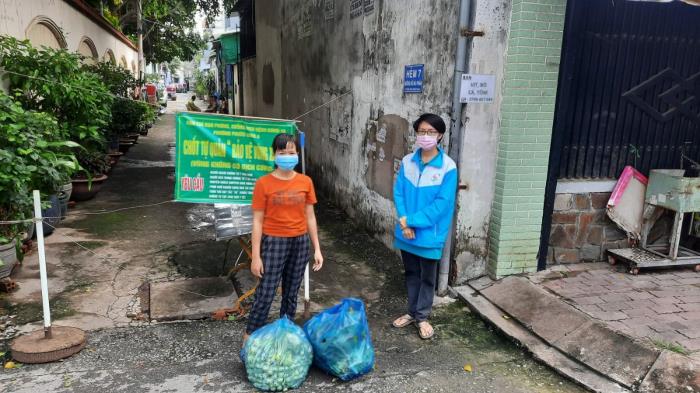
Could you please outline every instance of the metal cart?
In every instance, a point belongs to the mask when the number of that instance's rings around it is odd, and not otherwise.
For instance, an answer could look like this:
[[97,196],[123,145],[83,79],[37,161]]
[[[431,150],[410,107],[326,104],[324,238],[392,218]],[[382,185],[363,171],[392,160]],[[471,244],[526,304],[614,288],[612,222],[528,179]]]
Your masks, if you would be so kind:
[[[700,212],[700,177],[684,177],[685,170],[656,169],[651,171],[645,197],[645,205],[640,243],[638,247],[608,250],[608,256],[610,264],[615,264],[618,260],[627,262],[630,267],[630,273],[637,275],[642,268],[679,266],[695,266],[695,271],[700,271],[700,253],[690,249],[680,246],[684,217],[686,213]],[[666,209],[675,212],[674,224],[668,245],[648,245],[648,237],[650,230]]]

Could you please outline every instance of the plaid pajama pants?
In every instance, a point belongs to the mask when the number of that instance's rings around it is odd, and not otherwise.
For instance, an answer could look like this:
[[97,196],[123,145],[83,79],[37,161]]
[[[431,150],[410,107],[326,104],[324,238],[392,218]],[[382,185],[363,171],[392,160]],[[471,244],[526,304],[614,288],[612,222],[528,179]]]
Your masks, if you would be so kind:
[[280,313],[280,317],[287,315],[290,319],[294,318],[297,305],[297,294],[304,276],[305,268],[308,262],[310,253],[310,243],[308,233],[301,236],[288,238],[268,236],[264,235],[261,244],[261,257],[263,261],[264,273],[256,290],[253,306],[249,314],[246,332],[250,334],[265,324],[267,320],[269,311],[278,286],[282,281],[282,299]]

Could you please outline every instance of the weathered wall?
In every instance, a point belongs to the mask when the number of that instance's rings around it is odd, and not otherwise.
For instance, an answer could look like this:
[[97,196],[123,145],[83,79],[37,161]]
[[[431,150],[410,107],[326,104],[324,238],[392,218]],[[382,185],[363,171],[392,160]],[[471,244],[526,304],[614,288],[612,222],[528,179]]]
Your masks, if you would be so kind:
[[[458,1],[436,1],[414,0],[399,2],[379,1],[369,3],[369,9],[360,8],[356,14],[352,13],[353,2],[336,0],[275,0],[256,3],[257,66],[256,89],[254,98],[256,110],[245,109],[248,114],[294,118],[324,104],[330,103],[302,117],[300,127],[308,133],[308,155],[309,169],[318,184],[356,219],[389,245],[393,241],[392,228],[395,220],[391,194],[394,175],[401,157],[411,151],[414,139],[411,123],[422,112],[434,112],[443,117],[449,127],[452,93],[452,81],[456,49]],[[459,282],[485,273],[488,256],[488,228],[495,187],[496,160],[499,134],[500,91],[503,79],[510,13],[510,1],[473,2],[473,29],[484,32],[484,36],[473,39],[469,72],[496,75],[496,98],[492,104],[469,104],[464,112],[465,128],[461,151],[460,182],[468,187],[459,193],[454,278]],[[404,65],[425,63],[424,93],[420,94],[402,94]],[[265,81],[274,75],[274,82]]]
[[258,116],[259,114],[257,110],[258,83],[257,72],[257,61],[255,57],[246,59],[241,62],[242,74],[242,84],[241,86],[243,103],[242,104],[244,114],[250,116]]
[[460,191],[458,200],[457,233],[455,245],[456,268],[453,274],[457,282],[484,275],[488,256],[488,228],[495,187],[496,160],[499,134],[499,114],[502,100],[500,93],[504,76],[504,55],[507,45],[511,0],[472,2],[475,6],[473,14],[473,30],[483,32],[484,36],[474,38],[471,53],[468,72],[475,74],[496,75],[496,95],[493,103],[467,105],[465,111],[465,128],[461,150],[460,183],[466,186],[466,190]]
[[23,39],[27,38],[27,31],[30,26],[37,21],[39,17],[44,17],[50,20],[62,31],[67,50],[76,52],[86,36],[93,42],[99,58],[101,59],[109,49],[114,55],[118,65],[124,57],[128,69],[132,71],[132,66],[137,60],[137,51],[125,43],[64,1],[52,0],[34,0],[30,1],[18,0],[2,0],[0,4],[0,33]]
[[255,15],[256,31],[256,66],[255,70],[258,86],[255,97],[255,109],[258,115],[277,118],[281,117],[282,107],[282,91],[283,81],[281,77],[282,73],[282,58],[281,33],[278,26],[282,17],[282,7],[271,1],[257,1]]
[[[449,120],[457,25],[457,2],[447,0],[435,1],[370,2],[367,10],[361,9],[359,15],[351,17],[350,1],[281,0],[256,2],[257,69],[263,72],[268,63],[275,74],[273,94],[274,103],[259,107],[255,114],[262,116],[277,115],[280,96],[282,117],[293,118],[332,100],[330,104],[303,116],[300,128],[308,133],[307,161],[318,187],[325,190],[358,221],[390,246],[395,215],[390,194],[397,160],[409,151],[415,139],[410,124],[422,112],[434,112]],[[403,95],[402,90],[404,65],[425,63],[424,93]],[[262,96],[265,87],[259,78],[257,95]],[[280,53],[270,49],[280,46]]]

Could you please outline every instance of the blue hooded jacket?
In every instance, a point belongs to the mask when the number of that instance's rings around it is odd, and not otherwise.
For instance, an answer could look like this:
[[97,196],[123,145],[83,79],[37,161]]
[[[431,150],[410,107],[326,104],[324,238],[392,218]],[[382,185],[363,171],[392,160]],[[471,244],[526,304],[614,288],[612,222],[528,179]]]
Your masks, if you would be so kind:
[[399,217],[407,217],[407,226],[415,231],[415,238],[411,240],[404,238],[400,225],[396,224],[394,247],[428,259],[441,259],[443,245],[450,230],[455,204],[456,192],[458,177],[456,163],[439,148],[439,153],[427,164],[422,163],[420,149],[413,153],[406,155],[402,160],[398,175],[393,189],[395,206]]

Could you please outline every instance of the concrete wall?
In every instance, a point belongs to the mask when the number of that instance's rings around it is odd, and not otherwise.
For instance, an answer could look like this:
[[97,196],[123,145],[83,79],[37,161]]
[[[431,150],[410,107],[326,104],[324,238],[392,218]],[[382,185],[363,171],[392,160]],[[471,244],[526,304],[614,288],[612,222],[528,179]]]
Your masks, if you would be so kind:
[[256,35],[258,39],[256,43],[256,63],[255,74],[258,84],[255,99],[255,107],[257,114],[261,116],[279,118],[282,112],[282,56],[281,31],[277,25],[281,21],[283,9],[276,2],[266,1],[257,1],[255,13],[256,21]]
[[[415,137],[411,125],[414,119],[423,112],[433,112],[443,117],[449,129],[457,32],[457,1],[436,1],[414,0],[399,2],[375,1],[353,14],[353,2],[336,0],[256,1],[256,25],[257,53],[254,80],[250,80],[252,64],[243,66],[245,111],[248,115],[294,118],[318,107],[322,107],[303,116],[300,127],[309,134],[308,155],[309,170],[322,188],[355,219],[390,246],[393,239],[392,230],[395,218],[391,193],[398,160],[412,150]],[[459,194],[454,278],[458,282],[485,274],[488,255],[488,228],[494,192],[501,98],[498,92],[502,86],[510,15],[510,0],[473,2],[473,29],[484,32],[484,36],[473,39],[469,69],[472,73],[495,75],[497,81],[495,102],[488,104],[469,104],[463,113],[466,126],[461,151],[460,181],[468,187]],[[425,64],[424,92],[419,95],[402,93],[404,65]]]
[[[331,103],[302,117],[300,128],[308,133],[307,163],[318,188],[326,190],[352,217],[389,245],[393,239],[392,230],[395,220],[391,191],[397,161],[410,150],[415,138],[410,123],[423,112],[434,112],[449,120],[457,26],[457,2],[448,0],[434,1],[369,1],[366,11],[363,6],[357,16],[352,17],[350,1],[268,0],[256,2],[256,24],[258,85],[258,104],[256,115],[294,118],[325,103]],[[402,94],[404,65],[425,63],[424,94]],[[274,75],[274,84],[270,83],[270,75]]]
[[243,112],[245,115],[252,116],[258,116],[260,115],[257,110],[258,82],[257,66],[256,68],[257,61],[255,57],[246,59],[241,62],[242,82],[241,89]]
[[457,282],[484,275],[488,256],[488,229],[495,186],[496,161],[499,137],[499,119],[502,97],[499,93],[503,87],[505,56],[507,44],[511,9],[510,0],[496,1],[474,1],[473,20],[473,30],[485,33],[482,37],[476,37],[472,40],[469,73],[496,75],[496,95],[493,103],[483,104],[468,104],[464,112],[465,126],[461,150],[460,183],[468,188],[459,192],[458,207],[457,232],[455,246],[455,268],[453,274]]
[[99,58],[102,59],[107,51],[111,50],[118,64],[124,57],[128,69],[131,70],[131,64],[137,62],[137,54],[136,50],[124,43],[110,32],[103,28],[67,3],[59,0],[2,0],[0,4],[0,34],[10,35],[22,39],[26,39],[31,26],[40,21],[51,22],[61,30],[66,49],[72,52],[77,51],[82,41],[87,37],[93,42]]

